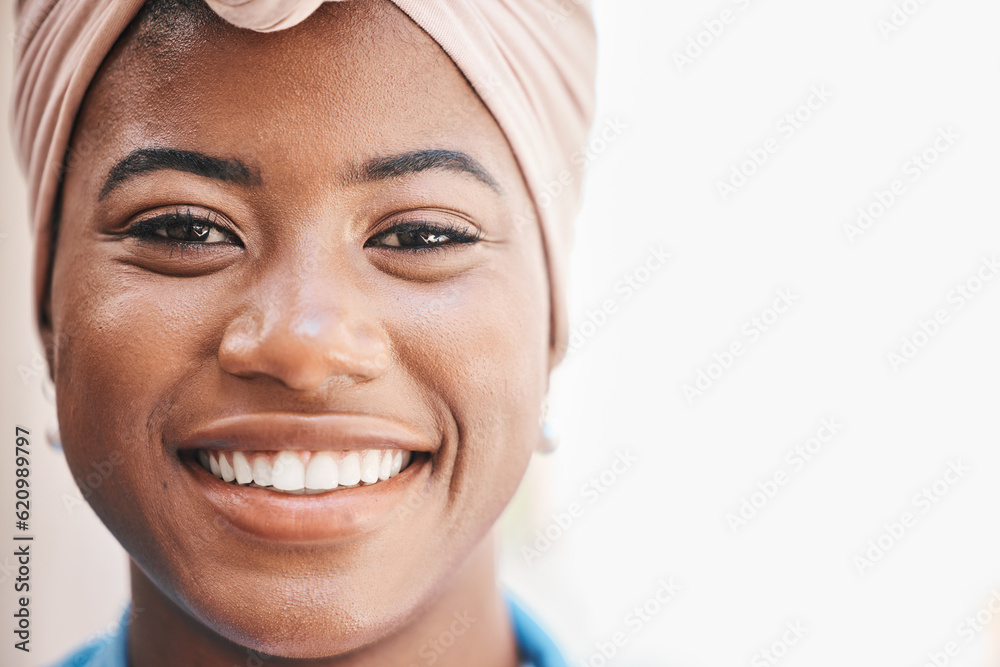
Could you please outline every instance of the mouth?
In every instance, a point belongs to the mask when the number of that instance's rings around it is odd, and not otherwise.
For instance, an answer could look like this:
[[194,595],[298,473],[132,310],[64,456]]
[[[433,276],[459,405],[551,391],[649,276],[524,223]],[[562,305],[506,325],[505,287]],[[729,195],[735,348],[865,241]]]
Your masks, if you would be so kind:
[[436,440],[391,420],[362,415],[342,414],[304,415],[291,413],[261,413],[224,417],[187,433],[169,434],[164,443],[181,462],[183,487],[207,504],[203,507],[223,521],[211,520],[212,531],[227,525],[244,534],[271,542],[332,543],[369,533],[409,515],[413,505],[419,505],[420,511],[428,511]]
[[393,478],[408,467],[413,457],[413,452],[392,448],[337,451],[287,450],[281,451],[225,451],[209,449],[187,450],[201,466],[219,480],[240,486],[266,489],[291,495],[306,495],[379,484]]

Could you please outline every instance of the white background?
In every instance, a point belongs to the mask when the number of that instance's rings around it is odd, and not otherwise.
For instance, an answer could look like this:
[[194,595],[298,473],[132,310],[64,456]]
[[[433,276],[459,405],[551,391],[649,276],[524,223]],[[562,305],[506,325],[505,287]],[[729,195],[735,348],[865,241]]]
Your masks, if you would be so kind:
[[[1000,259],[1000,223],[996,205],[1000,56],[1000,5],[986,0],[907,2],[912,14],[888,36],[878,22],[890,20],[895,4],[884,0],[667,2],[606,0],[597,6],[601,62],[595,140],[572,266],[571,306],[578,343],[557,376],[553,409],[563,444],[555,454],[538,459],[505,521],[504,579],[567,648],[574,665],[655,666],[784,665],[923,665],[954,641],[957,657],[937,656],[939,665],[1000,665],[1000,623],[986,605],[1000,588],[998,401],[1000,278],[976,283],[985,258]],[[3,580],[0,663],[39,666],[115,621],[126,595],[125,556],[88,508],[65,503],[77,492],[62,460],[35,439],[35,649],[29,660],[11,650],[12,582]],[[36,376],[22,373],[38,361],[30,312],[24,192],[4,135],[0,253],[3,287],[2,424],[44,425],[51,414]],[[897,178],[905,189],[874,223],[851,239],[844,229]],[[814,436],[825,418],[843,426],[798,470],[786,457]],[[941,309],[946,319],[910,359],[894,368],[889,358]],[[743,326],[765,317],[780,289],[795,296],[793,304],[752,341]],[[639,624],[632,611],[655,597],[663,579],[680,590]],[[0,456],[0,503],[12,503],[12,456]],[[750,176],[725,202],[717,187],[742,166]],[[727,515],[738,514],[744,499],[757,501],[756,514],[735,532]],[[700,370],[716,376],[703,394],[689,402],[682,387],[696,384]],[[964,473],[938,485],[934,503],[913,498],[943,478],[954,462]],[[743,163],[771,137],[778,147],[761,166]],[[710,364],[736,341],[745,350],[724,370]],[[675,60],[701,32],[702,52],[681,68]],[[664,267],[646,273],[651,246],[672,255]],[[753,494],[782,471],[788,476],[766,501]],[[11,47],[4,42],[2,95],[8,100]],[[615,480],[598,497],[583,487],[602,474]],[[912,159],[925,153],[936,160],[914,180]],[[636,460],[621,474],[606,472],[625,451]],[[875,563],[861,564],[873,540],[887,547]],[[796,111],[803,120],[792,136],[778,123]],[[941,129],[956,137],[943,153],[932,149]],[[609,661],[600,653],[618,632],[624,641]],[[709,26],[725,9],[733,20],[711,35]],[[625,276],[646,281],[628,296],[620,286]],[[906,514],[914,518],[896,538],[886,532]],[[828,100],[805,107],[814,88],[830,91]],[[564,529],[555,521],[576,503],[580,509]],[[979,291],[959,308],[958,285]],[[985,609],[986,629],[965,621]],[[594,315],[609,298],[615,303],[609,317]],[[784,654],[775,664],[764,659],[763,650]],[[11,32],[9,9],[3,15],[3,35]],[[797,638],[786,632],[788,622],[803,629]]]

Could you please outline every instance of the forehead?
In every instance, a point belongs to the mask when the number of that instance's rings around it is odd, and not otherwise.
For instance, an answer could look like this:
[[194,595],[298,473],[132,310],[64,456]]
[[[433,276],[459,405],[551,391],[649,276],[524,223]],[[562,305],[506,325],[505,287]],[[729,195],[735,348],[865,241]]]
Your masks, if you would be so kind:
[[429,148],[462,149],[501,173],[512,161],[503,135],[460,71],[438,45],[390,2],[375,0],[324,3],[314,15],[294,28],[273,33],[257,33],[231,27],[198,2],[190,10],[173,0],[169,10],[162,8],[143,16],[121,39],[91,86],[77,122],[77,136],[85,132],[89,144],[98,147],[91,173],[103,170],[138,146],[163,146],[245,157],[267,169],[340,169],[371,157]]

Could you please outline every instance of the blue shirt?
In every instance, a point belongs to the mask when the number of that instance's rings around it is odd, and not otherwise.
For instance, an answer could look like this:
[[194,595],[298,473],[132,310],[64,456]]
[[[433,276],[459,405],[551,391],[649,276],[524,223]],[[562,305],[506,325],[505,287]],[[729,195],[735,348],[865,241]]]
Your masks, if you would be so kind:
[[[566,667],[567,663],[558,648],[527,611],[508,595],[507,602],[523,667]],[[128,667],[126,646],[130,613],[130,605],[125,610],[115,632],[92,641],[51,667]]]

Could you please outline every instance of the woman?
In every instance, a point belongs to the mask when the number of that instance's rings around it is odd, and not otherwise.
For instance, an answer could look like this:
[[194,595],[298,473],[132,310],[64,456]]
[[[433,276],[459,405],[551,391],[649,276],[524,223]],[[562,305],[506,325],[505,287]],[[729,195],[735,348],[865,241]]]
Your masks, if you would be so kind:
[[530,619],[497,588],[492,528],[544,437],[539,424],[550,372],[564,354],[566,334],[561,273],[581,174],[570,156],[584,142],[592,111],[593,31],[586,8],[574,4],[555,12],[540,0],[464,2],[457,0],[209,3],[193,0],[22,2],[15,127],[34,200],[37,320],[55,385],[62,446],[75,477],[106,461],[116,469],[88,500],[131,557],[132,606],[113,640],[84,649],[64,664],[136,666],[266,664],[556,666],[563,660]]

